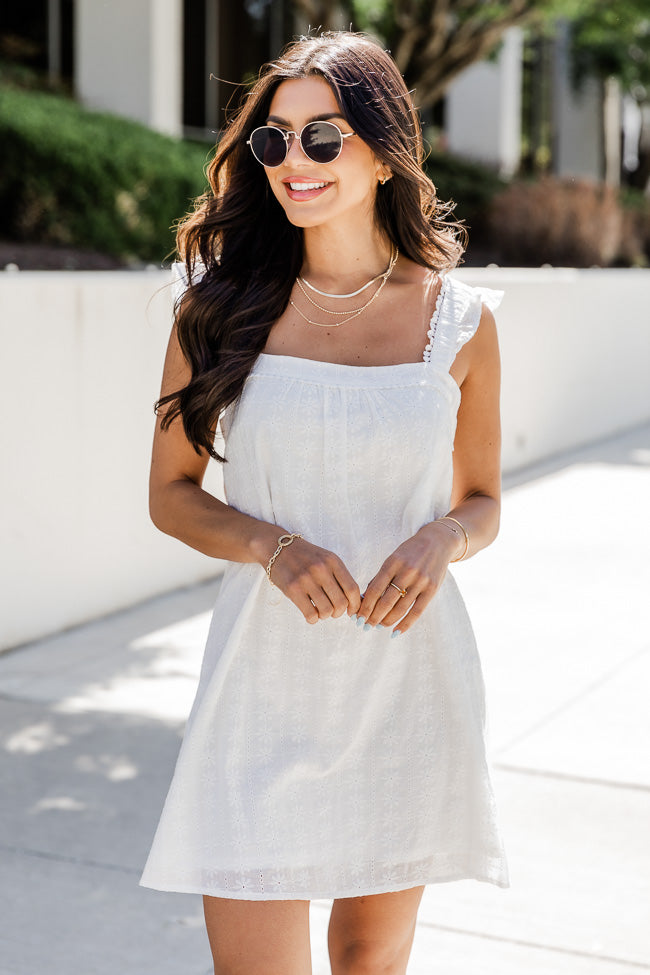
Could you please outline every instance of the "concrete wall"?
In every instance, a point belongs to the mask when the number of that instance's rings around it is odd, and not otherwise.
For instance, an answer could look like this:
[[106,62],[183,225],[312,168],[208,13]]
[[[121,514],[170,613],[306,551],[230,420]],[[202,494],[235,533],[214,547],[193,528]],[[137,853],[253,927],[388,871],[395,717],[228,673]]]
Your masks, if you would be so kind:
[[468,67],[449,88],[446,98],[446,134],[449,151],[496,167],[504,175],[511,175],[518,169],[520,158],[521,134],[521,113],[523,34],[520,28],[512,28],[505,33],[498,56],[493,60],[486,60]]
[[[4,361],[3,477],[0,482],[1,551],[0,568],[0,648],[12,646],[131,604],[148,596],[213,575],[220,565],[158,532],[147,519],[147,481],[154,401],[158,391],[171,314],[171,297],[167,272],[25,272],[0,274],[0,323]],[[498,315],[503,363],[503,468],[510,471],[539,459],[640,423],[650,416],[649,372],[650,360],[650,271],[470,269],[457,273],[469,283],[504,289],[508,292]],[[208,488],[219,492],[219,468],[214,464]]]
[[182,126],[182,0],[77,0],[75,7],[75,82],[76,94],[86,106],[129,117],[167,134],[180,136]]
[[208,577],[220,568],[214,562],[158,532],[148,519],[147,482],[154,402],[158,394],[170,320],[171,298],[167,272],[22,272],[0,274],[0,322],[7,383],[4,390],[5,402],[12,404],[2,428],[3,477],[0,488],[0,518],[2,522],[2,553],[0,557],[0,647],[6,647],[93,618],[165,590]]
[[602,438],[641,423],[650,417],[650,270],[554,269],[512,269],[467,269],[459,273],[470,284],[501,288],[507,293],[497,314],[502,361],[503,470],[510,472],[550,456]]

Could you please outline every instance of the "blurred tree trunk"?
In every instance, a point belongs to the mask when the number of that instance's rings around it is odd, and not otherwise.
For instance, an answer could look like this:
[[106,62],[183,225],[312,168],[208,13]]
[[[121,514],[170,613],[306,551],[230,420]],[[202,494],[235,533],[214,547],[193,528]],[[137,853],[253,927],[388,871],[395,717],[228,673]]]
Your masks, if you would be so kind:
[[451,81],[472,63],[485,59],[498,44],[507,28],[525,23],[538,13],[540,4],[534,0],[513,0],[501,3],[487,3],[482,0],[397,0],[394,4],[395,14],[395,25],[393,37],[388,39],[393,55],[409,86],[416,89],[416,99],[420,108],[428,108],[441,98]]
[[296,10],[307,22],[311,29],[334,30],[341,29],[343,23],[352,23],[353,19],[350,0],[311,0],[294,0],[294,6]]
[[344,23],[351,23],[356,30],[367,30],[382,40],[391,52],[409,87],[416,89],[416,101],[420,108],[429,108],[441,98],[450,82],[468,66],[486,57],[498,44],[503,34],[509,27],[523,24],[539,15],[547,5],[548,0],[371,0],[294,0],[295,9],[314,27],[337,29]]

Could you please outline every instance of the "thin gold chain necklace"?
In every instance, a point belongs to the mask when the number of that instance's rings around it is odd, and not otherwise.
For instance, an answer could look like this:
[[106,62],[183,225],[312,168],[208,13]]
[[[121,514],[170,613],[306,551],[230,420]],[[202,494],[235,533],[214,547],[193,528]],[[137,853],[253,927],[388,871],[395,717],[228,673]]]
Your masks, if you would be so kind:
[[[371,297],[362,307],[351,312],[343,312],[343,314],[349,316],[337,322],[319,322],[311,320],[295,303],[291,298],[290,304],[306,322],[312,325],[323,327],[338,327],[349,322],[360,315],[364,311],[378,298],[393,270],[399,255],[399,251],[396,247],[394,253],[391,254],[391,259],[388,267],[385,272],[378,276],[382,278],[381,282],[378,288]],[[319,309],[329,314],[333,314],[325,309]],[[346,296],[335,296],[338,297],[348,297]]]
[[387,270],[375,276],[357,290],[346,294],[335,294],[322,291],[314,286],[305,277],[298,276],[297,280],[321,296],[336,299],[345,299],[355,297],[360,294],[392,269],[391,263],[394,267],[393,248],[391,245],[391,254]]
[[[341,315],[341,310],[334,311],[327,309],[320,305],[308,294],[301,281],[300,276],[295,281],[306,299],[315,307],[324,313],[336,316]],[[369,302],[366,302],[366,304],[359,308],[354,309],[350,309],[349,313],[361,312],[364,308],[368,306]]]

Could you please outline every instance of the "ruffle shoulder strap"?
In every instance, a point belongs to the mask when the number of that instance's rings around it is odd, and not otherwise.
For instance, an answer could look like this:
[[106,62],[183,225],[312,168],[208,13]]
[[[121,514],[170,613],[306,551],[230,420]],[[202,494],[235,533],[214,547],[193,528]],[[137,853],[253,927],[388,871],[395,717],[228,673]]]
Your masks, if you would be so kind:
[[445,275],[428,332],[428,343],[425,349],[424,359],[438,366],[447,372],[461,347],[475,334],[479,324],[484,303],[492,311],[496,310],[500,305],[504,292],[482,287],[472,287],[452,276]]

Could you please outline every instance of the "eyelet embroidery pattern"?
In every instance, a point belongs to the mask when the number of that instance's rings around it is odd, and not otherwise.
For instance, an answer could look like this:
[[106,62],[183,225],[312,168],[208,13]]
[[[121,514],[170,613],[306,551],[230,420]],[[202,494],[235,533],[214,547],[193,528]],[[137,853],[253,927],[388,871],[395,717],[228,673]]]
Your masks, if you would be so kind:
[[[278,589],[269,587],[263,568],[255,564],[228,563],[217,599],[196,700],[161,820],[141,882],[155,888],[245,899],[311,899],[366,895],[448,880],[474,878],[507,887],[507,866],[498,830],[483,737],[483,682],[471,625],[451,573],[417,623],[394,642],[389,628],[360,629],[344,617],[307,624],[299,609]],[[335,552],[361,586],[367,585],[387,555],[423,524],[448,511],[453,477],[452,450],[458,399],[444,374],[457,349],[474,333],[481,312],[478,290],[444,276],[430,325],[424,360],[381,367],[359,367],[280,356],[260,356],[236,405],[221,418],[227,462],[223,469],[225,496],[234,507]]]

